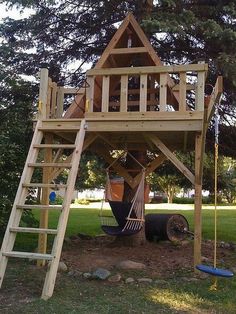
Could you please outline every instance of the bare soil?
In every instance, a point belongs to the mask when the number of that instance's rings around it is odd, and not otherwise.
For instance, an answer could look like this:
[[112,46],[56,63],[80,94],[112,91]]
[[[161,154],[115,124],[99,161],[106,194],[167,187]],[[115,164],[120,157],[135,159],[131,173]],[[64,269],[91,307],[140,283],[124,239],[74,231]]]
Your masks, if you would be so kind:
[[[63,249],[62,260],[67,264],[70,269],[77,270],[83,272],[89,272],[99,267],[101,267],[112,270],[118,262],[125,260],[131,260],[137,262],[143,263],[147,266],[146,275],[153,277],[165,277],[180,271],[180,272],[193,270],[193,241],[184,240],[184,241],[177,243],[172,243],[167,241],[157,242],[146,242],[145,245],[135,247],[125,246],[118,246],[114,239],[107,236],[101,236],[89,239],[75,239]],[[223,248],[218,248],[218,261],[226,266],[231,266],[232,258],[232,250]],[[213,241],[205,241],[202,246],[202,255],[207,263],[210,264],[213,262]]]

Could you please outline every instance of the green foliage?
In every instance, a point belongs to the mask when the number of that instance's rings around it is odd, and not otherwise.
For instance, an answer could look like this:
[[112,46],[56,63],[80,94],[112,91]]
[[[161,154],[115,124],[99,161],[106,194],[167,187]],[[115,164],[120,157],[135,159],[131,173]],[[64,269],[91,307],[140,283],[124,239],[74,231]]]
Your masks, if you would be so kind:
[[74,204],[87,205],[91,204],[90,203],[90,201],[86,199],[75,199]]

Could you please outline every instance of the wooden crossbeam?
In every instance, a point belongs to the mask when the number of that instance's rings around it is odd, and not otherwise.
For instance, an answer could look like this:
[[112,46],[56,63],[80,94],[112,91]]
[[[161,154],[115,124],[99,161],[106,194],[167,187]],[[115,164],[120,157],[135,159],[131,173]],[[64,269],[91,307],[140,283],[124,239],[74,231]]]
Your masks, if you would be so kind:
[[180,172],[184,174],[187,179],[188,179],[193,185],[195,181],[195,177],[194,176],[186,166],[177,158],[175,154],[171,152],[171,151],[157,136],[153,135],[149,135],[149,136],[151,140],[162,152],[180,171]]
[[223,78],[222,76],[218,76],[216,83],[214,87],[214,89],[210,97],[208,104],[208,115],[207,119],[208,123],[209,123],[211,119],[214,112],[214,104],[218,102],[223,92]]

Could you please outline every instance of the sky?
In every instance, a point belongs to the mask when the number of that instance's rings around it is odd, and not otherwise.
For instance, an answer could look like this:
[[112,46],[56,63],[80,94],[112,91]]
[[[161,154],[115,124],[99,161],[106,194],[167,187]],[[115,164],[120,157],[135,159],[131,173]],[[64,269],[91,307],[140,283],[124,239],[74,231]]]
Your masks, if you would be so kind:
[[28,16],[34,11],[30,9],[26,9],[22,11],[24,12],[20,12],[20,10],[15,8],[11,9],[12,10],[7,10],[7,8],[5,4],[0,4],[0,23],[4,18],[8,17],[12,18],[17,19],[23,18]]

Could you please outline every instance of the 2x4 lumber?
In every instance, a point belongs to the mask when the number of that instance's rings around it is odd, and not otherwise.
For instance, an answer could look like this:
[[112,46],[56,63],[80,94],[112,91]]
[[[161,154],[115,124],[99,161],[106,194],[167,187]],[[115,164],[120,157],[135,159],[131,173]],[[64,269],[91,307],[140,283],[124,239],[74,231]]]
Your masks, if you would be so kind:
[[[8,223],[2,244],[0,255],[0,287],[1,287],[3,280],[8,260],[2,253],[8,251],[12,251],[15,241],[16,233],[10,233],[10,227],[18,226],[22,215],[22,211],[17,211],[17,204],[24,204],[28,192],[26,189],[22,189],[22,184],[25,182],[30,182],[33,172],[33,168],[29,168],[25,166],[23,171],[16,195],[13,206]],[[41,126],[41,121],[39,120],[36,125],[35,131],[32,140],[26,161],[26,164],[35,162],[38,154],[38,151],[33,148],[33,145],[41,143],[43,137],[43,133],[39,129],[40,124]]]
[[[179,111],[186,111],[186,72],[181,72],[180,75],[179,92]],[[203,73],[205,72],[200,72]]]
[[28,188],[32,187],[33,188],[39,187],[40,188],[46,188],[44,187],[51,188],[60,189],[65,188],[68,186],[64,184],[58,184],[42,183],[25,183],[24,182],[23,187]]
[[87,113],[86,116],[86,120],[88,123],[88,130],[90,127],[90,122],[93,121],[97,121],[102,120],[105,122],[111,120],[118,120],[116,121],[123,120],[127,120],[125,121],[134,120],[138,121],[141,120],[153,120],[160,121],[167,120],[165,121],[172,120],[170,121],[183,120],[198,120],[202,121],[203,119],[203,112],[192,111],[180,112],[179,111],[173,112],[164,112],[157,111],[153,112],[142,112],[144,113],[136,112],[122,112],[124,113],[119,112],[99,113],[100,112],[92,113]]
[[131,47],[129,48],[117,48],[111,49],[110,54],[114,55],[117,54],[121,55],[124,54],[130,54],[143,53],[147,53],[148,51],[146,47]]
[[201,263],[201,252],[202,232],[202,178],[201,159],[203,158],[202,149],[202,141],[203,139],[201,134],[197,134],[195,138],[195,176],[196,180],[195,181],[195,187],[194,208],[194,266]]
[[58,118],[62,117],[64,109],[64,87],[58,87],[57,99],[57,103],[56,118]]
[[25,252],[12,251],[8,252],[4,252],[3,255],[7,257],[22,258],[34,259],[49,260],[53,260],[54,257],[52,255],[48,254],[43,254],[35,253]]
[[47,99],[46,110],[46,114],[47,118],[50,118],[51,114],[51,104],[52,88],[52,81],[50,77],[48,79],[48,84]]
[[[127,104],[128,107],[136,106],[140,106],[138,105],[142,104],[139,100],[135,101],[136,100],[131,100],[133,101],[128,101]],[[148,104],[148,106],[153,106],[154,104],[154,106],[158,104],[157,100],[149,100],[147,101],[146,99],[146,105],[145,109],[146,108]],[[110,102],[109,105],[109,107],[119,107],[120,105],[120,103],[116,102]],[[145,112],[144,110],[142,111],[140,109],[140,112]],[[144,98],[145,96],[143,95],[142,97]],[[144,92],[145,94],[145,91]]]
[[47,107],[46,109],[47,103],[48,84],[48,69],[44,68],[40,70],[40,79],[39,98],[38,115],[38,119],[43,120],[41,119],[45,119],[47,116]]
[[121,78],[121,85],[120,102],[120,112],[127,112],[128,96],[128,75],[122,75]]
[[[45,254],[46,254],[47,250],[47,234],[43,233],[40,233],[38,239],[38,253]],[[47,229],[48,227],[48,210],[42,210],[40,213],[40,221],[39,225],[42,230],[42,228]],[[49,205],[49,200],[50,188],[47,186],[43,186],[42,191],[41,204],[45,205]],[[50,181],[50,176],[52,171],[51,167],[44,167],[43,169],[42,182],[44,184],[49,184],[51,180]],[[44,152],[44,161],[47,165],[47,163],[52,163],[52,148],[47,148]],[[47,133],[46,135],[45,133],[45,144],[51,144],[53,141],[53,136],[51,133]],[[38,266],[44,266],[45,262],[44,260],[38,260],[37,263]]]
[[[186,91],[188,91],[195,90],[196,88],[196,84],[191,84],[187,83],[189,84],[186,83]],[[173,91],[179,91],[181,87],[180,88],[180,84],[178,84],[174,86],[170,89]]]
[[108,112],[109,110],[109,88],[110,80],[110,76],[103,76],[102,89],[102,110],[100,111],[104,112]]
[[19,204],[21,205],[16,205],[16,208],[19,209],[33,209],[50,210],[63,210],[63,206],[59,205],[43,205],[37,204],[39,205],[25,204]]
[[190,182],[194,185],[195,179],[194,175],[190,172],[190,171],[171,151],[158,137],[154,135],[150,135],[150,137],[151,141],[155,144],[157,148],[159,148],[162,153],[169,159]]
[[71,168],[71,163],[47,163],[44,162],[40,163],[30,163],[29,162],[28,167],[40,167],[38,168],[43,167],[41,168],[46,167],[52,167],[52,168],[56,167],[63,168],[61,167],[66,168]]
[[160,76],[160,87],[159,98],[159,102],[160,110],[161,112],[166,111],[167,103],[167,73],[161,73]]
[[[87,87],[86,104],[88,101],[88,108],[85,108],[86,113],[87,111],[89,112],[93,112],[94,106],[94,83],[95,79],[94,76],[92,76],[88,75],[87,78],[88,87]],[[87,104],[86,105],[87,107]]]
[[71,200],[72,200],[75,183],[80,162],[81,155],[85,136],[85,120],[82,120],[81,124],[81,128],[76,137],[75,142],[76,148],[73,154],[72,161],[72,167],[67,180],[68,187],[64,198],[63,205],[64,209],[61,213],[58,223],[58,232],[54,240],[52,251],[52,255],[55,257],[51,263],[49,270],[47,272],[42,294],[42,298],[45,300],[52,296],[55,284],[58,267],[65,234],[70,208]]
[[147,75],[140,75],[140,106],[139,111],[142,112],[146,112],[147,110]]
[[10,227],[10,232],[21,233],[27,233],[44,234],[57,234],[57,230],[55,229],[51,229],[37,228],[33,228],[17,227],[12,227],[11,229]]
[[[139,95],[140,93],[140,89],[138,88],[134,89],[129,89],[128,91],[128,95]],[[150,93],[155,96],[155,94],[159,94],[159,89],[154,87],[153,88],[149,88],[147,89],[147,93],[150,94]],[[111,93],[110,92],[110,96],[119,96],[120,94],[120,90],[116,90]]]
[[92,76],[92,75],[96,76],[111,75],[109,76],[116,75],[135,75],[148,74],[169,73],[191,72],[207,71],[208,67],[207,64],[190,64],[186,65],[181,65],[159,66],[153,66],[131,67],[112,68],[106,69],[99,69],[95,68],[87,71],[87,76]]
[[56,108],[57,92],[57,85],[54,81],[52,84],[51,104],[51,108],[50,113],[51,111],[50,118],[55,118],[56,116]]
[[207,119],[208,123],[209,123],[211,119],[214,112],[214,104],[219,102],[221,96],[223,92],[223,78],[222,76],[218,76],[217,80],[212,93],[210,99],[208,107],[208,115]]
[[67,149],[74,149],[75,147],[75,145],[73,144],[37,144],[39,145],[34,145],[34,148],[45,149],[45,148],[60,149],[60,148]]
[[195,110],[202,111],[204,110],[204,103],[205,91],[204,93],[205,85],[205,72],[201,71],[202,72],[198,72],[197,77],[198,75],[197,80],[196,94],[195,105]]
[[78,95],[76,94],[84,95],[85,93],[85,88],[65,88],[64,86],[63,90],[64,94],[74,94]]

